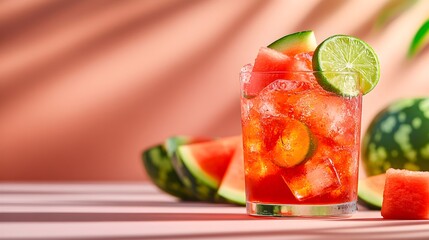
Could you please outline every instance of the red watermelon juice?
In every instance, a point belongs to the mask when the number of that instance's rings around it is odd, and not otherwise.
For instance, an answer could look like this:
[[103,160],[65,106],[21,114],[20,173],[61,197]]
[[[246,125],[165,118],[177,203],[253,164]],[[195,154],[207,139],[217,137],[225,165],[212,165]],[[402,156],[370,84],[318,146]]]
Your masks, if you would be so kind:
[[[250,64],[243,67],[240,74],[242,131],[245,169],[245,182],[247,211],[250,215],[269,216],[347,216],[356,211],[361,114],[361,94],[354,96],[343,96],[324,90],[318,83],[311,67],[312,52],[280,56],[268,49],[262,49],[257,58],[258,66],[266,67],[272,64],[276,69],[276,64],[284,68],[279,71],[266,71]],[[358,79],[357,73],[349,72],[332,72],[331,77]]]

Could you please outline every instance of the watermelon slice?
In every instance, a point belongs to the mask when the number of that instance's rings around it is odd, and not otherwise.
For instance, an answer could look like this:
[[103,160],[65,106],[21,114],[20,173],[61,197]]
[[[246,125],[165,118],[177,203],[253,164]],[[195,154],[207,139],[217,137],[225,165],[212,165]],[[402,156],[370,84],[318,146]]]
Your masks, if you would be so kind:
[[193,177],[185,167],[183,162],[179,159],[177,151],[179,147],[185,145],[211,141],[214,139],[191,137],[193,138],[179,136],[181,137],[174,137],[168,138],[165,142],[165,147],[171,163],[175,172],[180,180],[183,184],[186,189],[192,193],[193,197],[200,201],[209,202],[223,202],[223,199],[219,199],[216,190],[209,187],[204,183],[200,180]]
[[[296,64],[293,57],[298,54],[311,52],[315,50],[317,46],[316,38],[313,31],[304,31],[287,35],[270,44],[269,46],[260,48],[254,63],[251,76],[249,80],[243,84],[243,95],[247,98],[253,98],[264,88],[277,79],[288,79],[290,74],[286,72],[291,71],[303,70],[301,69],[296,69]],[[264,74],[264,72],[278,72],[278,74]]]
[[244,167],[243,150],[243,146],[241,140],[237,146],[235,152],[221,183],[218,192],[219,195],[229,201],[241,205],[245,205],[246,203],[245,192]]
[[261,47],[259,51],[254,63],[251,76],[248,82],[243,83],[243,95],[247,98],[252,98],[256,96],[260,91],[272,82],[278,79],[285,79],[285,72],[280,72],[277,74],[263,74],[265,72],[288,71],[288,66],[290,66],[292,61],[291,57],[288,56],[275,50],[264,47]]
[[192,192],[182,183],[179,177],[174,170],[168,157],[165,147],[161,144],[151,147],[143,152],[142,157],[143,166],[146,171],[147,175],[154,184],[161,190],[166,193],[176,197],[183,200],[197,200],[194,196]]
[[317,43],[315,35],[313,31],[309,30],[307,31],[303,31],[290,34],[283,37],[268,45],[269,48],[274,49],[285,54],[290,55],[295,55],[300,53],[313,51],[317,48]]
[[383,198],[383,194],[386,176],[385,174],[378,174],[380,175],[373,176],[363,179],[359,180],[358,187],[358,194],[359,202],[362,203],[366,206],[371,209],[377,210],[381,209]]
[[167,150],[169,141],[174,141],[180,144],[186,144],[198,142],[203,141],[201,138],[197,138],[184,136],[178,136],[167,139],[165,143],[156,145],[148,148],[142,152],[142,162],[147,175],[154,184],[161,190],[166,193],[176,197],[182,200],[187,200],[189,201],[198,199],[188,187],[183,183],[173,167],[171,157],[172,152]]
[[381,211],[382,216],[387,219],[429,219],[429,172],[404,170],[388,169],[386,173],[386,178]]
[[235,150],[236,145],[240,137],[229,137],[214,140],[207,142],[179,146],[176,153],[176,158],[172,158],[173,166],[179,177],[186,187],[190,189],[199,200],[211,202],[225,202],[225,200],[217,194],[217,192],[220,182],[224,175]]

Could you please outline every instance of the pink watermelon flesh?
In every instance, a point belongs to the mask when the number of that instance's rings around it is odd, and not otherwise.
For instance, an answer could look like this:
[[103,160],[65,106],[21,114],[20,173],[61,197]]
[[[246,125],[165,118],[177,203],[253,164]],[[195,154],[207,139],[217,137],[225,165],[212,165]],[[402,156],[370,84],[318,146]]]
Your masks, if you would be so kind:
[[245,204],[245,192],[244,167],[243,150],[243,146],[241,140],[237,145],[235,152],[223,178],[219,188],[218,194],[223,197],[235,203],[243,205]]
[[386,173],[386,179],[383,197],[383,201],[381,211],[382,216],[387,219],[429,219],[429,172],[422,172],[405,170],[389,169]]
[[[272,49],[264,47],[261,47],[259,51],[254,63],[251,76],[249,82],[244,84],[243,89],[246,97],[253,97],[259,94],[259,92],[271,83],[278,79],[291,79],[298,80],[296,73],[294,76],[293,72],[312,71],[312,60],[313,52],[303,52],[292,55],[287,55]],[[307,81],[307,76],[303,80]],[[267,72],[271,72],[271,74],[267,74]]]
[[221,181],[231,160],[237,145],[242,137],[235,136],[233,137],[223,138],[207,142],[191,144],[181,147],[180,151],[186,155],[184,159],[185,163],[194,175],[209,186],[214,188],[218,188]]
[[251,97],[255,96],[265,87],[277,79],[285,79],[285,73],[271,74],[270,75],[259,73],[257,72],[266,72],[289,71],[292,60],[292,58],[284,54],[272,49],[264,47],[261,47],[255,60],[252,71],[253,73],[250,79],[249,83],[244,85],[244,91],[246,96]]

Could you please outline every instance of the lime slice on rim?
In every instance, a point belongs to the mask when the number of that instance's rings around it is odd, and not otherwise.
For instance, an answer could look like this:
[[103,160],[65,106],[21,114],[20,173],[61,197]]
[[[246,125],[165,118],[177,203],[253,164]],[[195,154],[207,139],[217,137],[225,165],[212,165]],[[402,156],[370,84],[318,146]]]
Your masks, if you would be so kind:
[[[366,94],[372,90],[378,83],[380,75],[380,69],[378,57],[372,48],[365,42],[355,37],[344,35],[334,35],[323,41],[315,50],[312,60],[316,78],[320,85],[326,90],[345,96],[355,96],[360,93]],[[358,83],[351,73],[356,72],[358,75]]]

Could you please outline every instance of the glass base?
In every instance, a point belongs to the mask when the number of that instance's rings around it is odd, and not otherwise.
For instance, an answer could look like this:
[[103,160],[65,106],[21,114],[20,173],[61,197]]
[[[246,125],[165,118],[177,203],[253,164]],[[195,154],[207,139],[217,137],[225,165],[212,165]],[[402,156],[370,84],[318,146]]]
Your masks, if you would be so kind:
[[357,211],[357,205],[355,200],[354,202],[350,202],[338,204],[316,205],[310,205],[288,204],[268,204],[252,202],[247,202],[246,206],[248,215],[259,216],[264,216],[283,217],[287,216],[308,217],[349,217]]

